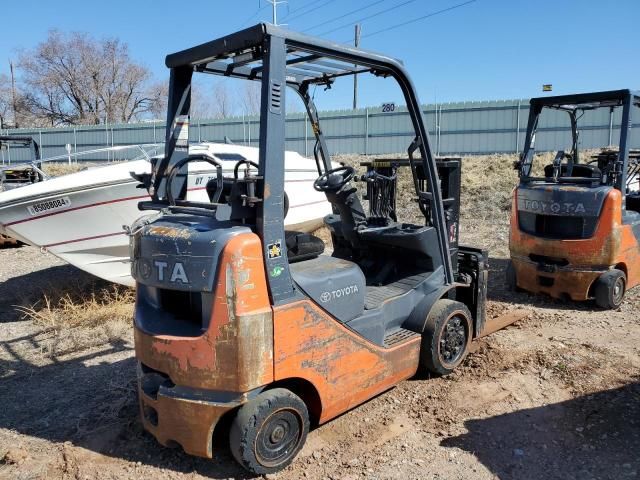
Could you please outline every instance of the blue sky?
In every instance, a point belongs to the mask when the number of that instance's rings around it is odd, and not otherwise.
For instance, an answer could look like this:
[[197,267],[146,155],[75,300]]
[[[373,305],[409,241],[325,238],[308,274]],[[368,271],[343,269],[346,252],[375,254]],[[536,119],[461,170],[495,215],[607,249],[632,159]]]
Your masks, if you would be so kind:
[[[637,60],[639,43],[635,22],[640,18],[640,0],[476,0],[472,3],[380,34],[372,34],[382,29],[459,4],[465,0],[289,0],[287,5],[278,6],[279,20],[292,29],[320,34],[390,8],[388,12],[363,21],[362,46],[402,59],[412,76],[422,102],[527,98],[540,95],[542,83],[553,83],[555,94],[618,88],[640,88],[640,64]],[[42,1],[2,2],[2,41],[0,45],[0,72],[8,73],[8,59],[16,57],[20,48],[30,48],[44,39],[49,29],[89,32],[97,37],[115,36],[128,43],[133,57],[150,68],[159,80],[166,81],[168,74],[163,61],[167,53],[207,41],[259,21],[271,21],[271,7],[263,0],[127,0],[92,1],[86,0]],[[377,105],[386,101],[400,101],[395,90],[375,87],[364,82],[360,105]],[[350,83],[346,80],[329,99],[319,103],[321,108],[350,108]],[[344,41],[353,37],[353,25],[324,35],[330,39]]]

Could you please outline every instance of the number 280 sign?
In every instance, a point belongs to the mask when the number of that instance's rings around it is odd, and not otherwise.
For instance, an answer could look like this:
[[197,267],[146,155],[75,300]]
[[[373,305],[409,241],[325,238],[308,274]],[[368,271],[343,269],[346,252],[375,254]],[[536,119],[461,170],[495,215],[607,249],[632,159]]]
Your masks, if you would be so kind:
[[382,113],[390,113],[395,111],[396,107],[395,103],[391,102],[387,103],[383,103],[382,106]]

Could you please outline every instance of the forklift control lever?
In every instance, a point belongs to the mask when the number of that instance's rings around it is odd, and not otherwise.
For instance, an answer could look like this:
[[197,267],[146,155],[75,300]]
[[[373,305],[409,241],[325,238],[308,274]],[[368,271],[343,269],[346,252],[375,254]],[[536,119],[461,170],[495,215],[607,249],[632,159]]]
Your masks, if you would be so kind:
[[234,168],[234,179],[236,180],[238,179],[239,169],[242,165],[246,165],[246,170],[245,177],[249,173],[250,167],[255,167],[253,168],[259,169],[259,167],[257,163],[249,160],[244,159],[237,162]]

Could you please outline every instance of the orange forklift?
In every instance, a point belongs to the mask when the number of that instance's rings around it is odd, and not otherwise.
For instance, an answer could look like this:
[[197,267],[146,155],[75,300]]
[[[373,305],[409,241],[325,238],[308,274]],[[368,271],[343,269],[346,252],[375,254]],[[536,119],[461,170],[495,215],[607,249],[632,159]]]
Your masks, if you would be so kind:
[[[513,195],[510,234],[510,250],[511,262],[507,270],[507,283],[510,288],[580,301],[591,299],[601,308],[610,309],[618,308],[623,301],[625,291],[640,283],[640,151],[630,149],[632,121],[639,119],[640,93],[626,90],[535,98],[531,100],[524,150],[516,167],[519,171],[520,181]],[[559,151],[551,164],[542,165],[535,150],[536,134],[543,135],[544,129],[538,129],[540,116],[550,110],[566,113],[572,137],[571,152]],[[579,151],[579,137],[581,130],[593,136],[588,121],[582,130],[578,125],[581,116],[604,109],[609,115],[611,125],[607,147],[585,159]],[[614,118],[620,118],[619,146],[611,146]]]
[[[157,212],[140,218],[130,229],[132,274],[136,280],[135,337],[140,407],[144,426],[164,446],[179,446],[189,454],[212,458],[213,440],[227,434],[232,455],[246,469],[258,475],[277,471],[288,465],[302,448],[309,428],[328,421],[423,370],[444,376],[462,363],[473,339],[505,324],[485,321],[487,252],[458,245],[460,159],[435,160],[415,89],[401,63],[386,56],[298,34],[267,24],[261,24],[166,57],[170,78],[165,156],[154,163],[152,173],[138,178],[148,190],[152,200],[140,204],[141,210]],[[413,129],[406,159],[369,163],[361,176],[350,166],[333,167],[310,91],[316,86],[330,87],[337,79],[366,73],[396,81],[404,95]],[[232,182],[223,179],[219,157],[188,154],[190,96],[193,73],[219,75],[261,83],[261,109],[258,165],[239,157]],[[285,94],[295,92],[304,102],[316,141],[314,150],[318,173],[313,188],[325,193],[334,211],[323,220],[332,237],[333,254],[324,254],[324,242],[316,236],[284,230]],[[210,203],[185,200],[185,167],[190,161],[209,162],[218,172],[207,187]],[[395,208],[396,174],[401,167],[412,170],[419,224],[400,220]],[[365,212],[354,182],[365,182],[370,212]]]

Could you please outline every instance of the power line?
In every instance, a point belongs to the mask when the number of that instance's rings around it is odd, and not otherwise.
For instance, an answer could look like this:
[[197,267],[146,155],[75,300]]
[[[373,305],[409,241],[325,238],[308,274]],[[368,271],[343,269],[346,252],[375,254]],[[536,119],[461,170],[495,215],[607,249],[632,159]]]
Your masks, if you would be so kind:
[[295,19],[308,14],[325,6],[335,1],[336,0],[328,0],[316,7],[294,16],[295,17],[290,17],[288,16],[284,18],[288,21],[291,21]]
[[478,0],[468,0],[468,1],[454,5],[420,17],[388,27],[382,29],[368,34],[363,36],[362,38],[367,38],[402,26],[420,21],[452,10],[468,5],[477,1]]
[[[249,17],[241,24],[239,28],[241,28],[243,27],[259,14],[260,12],[269,6],[269,4],[265,4],[264,6],[260,7]],[[259,6],[261,2],[259,0]]]
[[311,2],[306,4],[299,7],[295,9],[291,10],[288,11],[283,18],[284,19],[288,18],[291,15],[302,10],[304,10],[308,8],[309,7],[321,2],[322,0],[314,0]]
[[366,20],[373,18],[388,12],[404,6],[408,4],[413,3],[418,0],[408,0],[401,3],[385,9],[376,13],[370,15],[359,19],[353,22],[348,23],[332,29],[324,32],[319,35],[323,36],[345,28],[350,27],[356,23],[361,23]]
[[353,14],[358,13],[362,11],[372,7],[387,0],[378,0],[368,5],[351,11],[328,20],[304,30],[304,32],[307,32],[335,21]]

